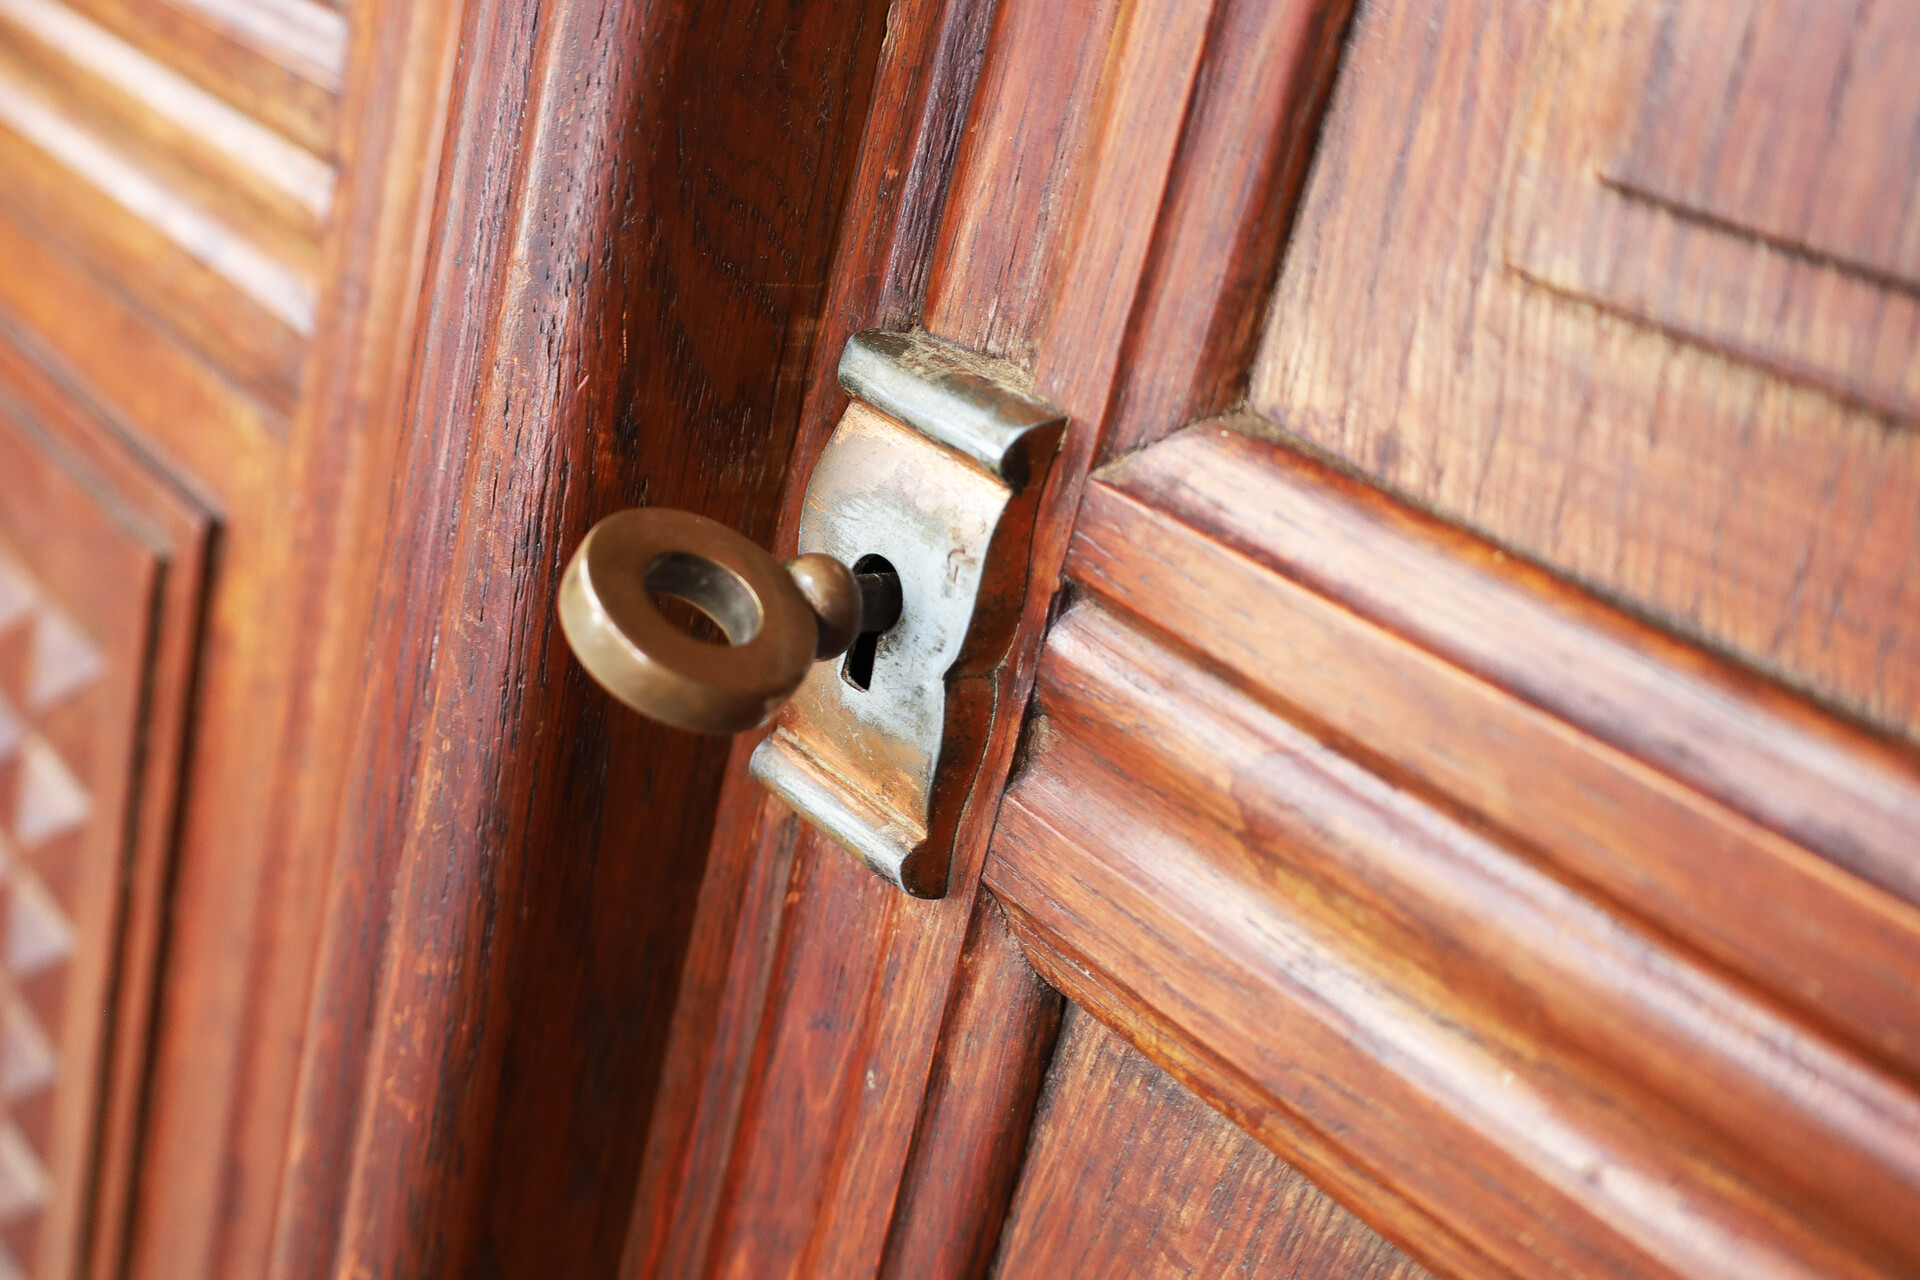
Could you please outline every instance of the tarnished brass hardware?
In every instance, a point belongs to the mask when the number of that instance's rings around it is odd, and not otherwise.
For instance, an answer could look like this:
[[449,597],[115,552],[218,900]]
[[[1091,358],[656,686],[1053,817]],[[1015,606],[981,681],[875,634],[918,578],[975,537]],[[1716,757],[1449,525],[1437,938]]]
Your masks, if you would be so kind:
[[[711,519],[683,511],[639,507],[613,514],[593,526],[568,565],[558,597],[563,632],[582,665],[608,692],[649,717],[686,730],[720,735],[764,725],[800,684],[815,659],[838,656],[865,630],[886,630],[901,614],[898,584],[883,574],[859,574],[827,555],[802,555],[785,568],[746,537]],[[655,593],[679,598],[709,617],[725,636],[724,645],[703,641],[668,620],[653,600]]]
[[1026,595],[1030,536],[1040,489],[1066,427],[1063,413],[1025,393],[1020,371],[918,334],[866,332],[849,341],[838,372],[853,400],[817,462],[806,492],[798,535],[799,549],[860,567],[876,554],[886,556],[904,602],[898,626],[857,639],[842,662],[815,665],[751,760],[753,775],[822,831],[908,893],[928,898],[944,895],[961,813],[979,773],[1001,684],[997,679]]
[[[926,898],[944,895],[961,818],[980,779],[990,732],[1006,692],[999,677],[1026,597],[1029,542],[1043,481],[1066,429],[1066,415],[1030,395],[1018,368],[949,346],[925,334],[868,331],[849,340],[838,371],[851,403],[815,465],[803,500],[796,557],[784,566],[740,534],[704,517],[663,509],[625,510],[594,525],[566,569],[558,601],[564,633],[583,666],[614,696],[652,718],[697,732],[729,734],[780,721],[752,756],[752,774],[815,826],[906,892]],[[675,624],[655,604],[656,593],[676,597],[710,617],[728,643],[707,643]]]

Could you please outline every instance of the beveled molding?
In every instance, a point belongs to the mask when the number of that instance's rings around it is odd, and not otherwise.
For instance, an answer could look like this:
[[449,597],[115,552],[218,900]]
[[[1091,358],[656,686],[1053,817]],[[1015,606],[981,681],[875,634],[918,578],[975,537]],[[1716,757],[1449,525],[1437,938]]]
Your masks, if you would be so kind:
[[1252,419],[1205,422],[1111,466],[1089,487],[1067,568],[1083,594],[1048,638],[1026,768],[1007,795],[985,873],[1039,970],[1429,1264],[1460,1275],[1881,1276],[1920,1272],[1920,758],[1445,524],[1273,441],[1271,425]]

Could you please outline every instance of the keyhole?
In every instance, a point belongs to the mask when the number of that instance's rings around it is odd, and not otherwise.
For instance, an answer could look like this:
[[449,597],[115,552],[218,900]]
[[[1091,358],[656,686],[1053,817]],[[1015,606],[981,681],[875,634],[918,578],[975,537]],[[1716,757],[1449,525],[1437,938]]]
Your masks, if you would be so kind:
[[[849,648],[843,661],[842,678],[857,690],[866,691],[870,688],[878,643],[884,631],[874,630],[860,633]],[[860,558],[853,566],[855,575],[876,574],[897,575],[893,565],[882,556],[870,554]]]

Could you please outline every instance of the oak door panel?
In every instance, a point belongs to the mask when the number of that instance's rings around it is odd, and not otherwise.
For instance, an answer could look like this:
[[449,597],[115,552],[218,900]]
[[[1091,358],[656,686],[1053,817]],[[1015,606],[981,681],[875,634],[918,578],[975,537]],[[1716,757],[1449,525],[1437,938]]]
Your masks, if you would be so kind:
[[1140,1277],[1287,1276],[1305,1280],[1420,1280],[1429,1274],[1231,1122],[1214,1111],[1096,1019],[1068,1007],[993,1273],[1002,1280],[1109,1274]]
[[[1659,99],[1631,67],[1607,94],[1552,75],[1553,25],[1577,10],[1646,19],[1692,6],[1714,30],[1794,4],[1374,0],[1356,7],[1324,133],[1314,111],[1348,11],[1341,4],[1005,3],[995,9],[945,197],[918,188],[904,219],[935,239],[851,238],[837,294],[873,323],[928,332],[1009,359],[1072,418],[1037,529],[1021,639],[1000,678],[1034,694],[1017,750],[995,737],[943,902],[897,899],[743,778],[735,751],[627,1262],[627,1275],[786,1274],[981,1274],[983,1250],[940,1216],[997,1227],[1009,1134],[1034,1124],[999,1245],[1005,1267],[1068,1270],[1160,1220],[1125,1172],[1106,1227],[1062,1207],[1132,1155],[1083,1113],[1137,1069],[1095,1020],[1218,1113],[1217,1149],[1296,1171],[1419,1265],[1448,1276],[1892,1277],[1920,1266],[1919,812],[1920,634],[1907,600],[1920,546],[1920,458],[1907,425],[1793,363],[1821,352],[1786,329],[1772,352],[1735,352],[1675,323],[1545,286],[1508,252],[1536,193],[1515,174],[1547,108],[1601,115]],[[1044,1111],[1020,1107],[1052,1015],[987,921],[1003,918],[1042,980],[1074,1006]],[[1689,225],[1740,218],[1740,254],[1776,252],[1767,192],[1715,179]],[[1254,1220],[1179,1218],[1181,1263],[1225,1269]],[[789,513],[839,401],[810,402]],[[895,11],[917,41],[964,25],[946,5]],[[1680,144],[1661,142],[1619,170],[1648,180]],[[1661,243],[1608,240],[1622,261],[1666,263]],[[1836,261],[1848,228],[1807,225]],[[994,984],[1008,991],[1009,1017],[982,1013]],[[899,167],[893,126],[868,151]],[[1296,220],[1293,184],[1317,137]]]
[[214,366],[284,420],[297,409],[304,357],[317,320],[321,242],[331,217],[335,178],[333,163],[194,81],[191,49],[142,49],[58,0],[6,0],[0,7],[0,166],[9,176],[0,212],[45,247],[39,252],[61,254],[123,291],[149,323]]
[[0,800],[5,908],[4,963],[0,971],[0,1275],[73,1277],[116,1268],[134,1153],[190,688],[198,657],[202,581],[210,520],[163,477],[10,350],[0,351]]
[[1203,650],[1241,678],[1266,686],[1283,665],[1285,700],[1412,783],[1466,800],[1553,862],[1911,1072],[1920,1069],[1920,1001],[1903,968],[1920,945],[1920,862],[1911,838],[1920,810],[1916,754],[1782,696],[1733,665],[1681,644],[1450,526],[1408,510],[1325,467],[1231,427],[1261,427],[1246,418],[1197,427],[1108,469],[1081,511],[1071,571],[1096,594],[1144,616],[1188,618]]
[[1523,113],[1531,118],[1513,178],[1509,263],[1541,285],[1594,302],[1913,427],[1920,405],[1920,190],[1915,190],[1920,104],[1912,69],[1920,54],[1920,21],[1908,5],[1826,5],[1801,0],[1722,0],[1671,7],[1615,3],[1560,5],[1541,41],[1539,85]]
[[[365,544],[379,521],[364,516],[392,468],[380,454],[395,417],[390,366],[403,366],[424,243],[420,185],[430,194],[441,119],[421,127],[439,99],[422,78],[436,67],[435,36],[422,8],[416,48],[362,41],[362,114],[354,121],[355,191],[335,202],[348,18],[292,0],[263,3],[23,0],[0,7],[0,332],[19,380],[60,390],[30,402],[39,421],[64,422],[57,402],[188,491],[208,552],[203,600],[189,609],[199,660],[193,680],[154,680],[151,697],[178,697],[185,791],[141,790],[178,807],[166,843],[128,865],[127,915],[107,981],[133,1005],[114,1016],[113,1063],[132,1083],[106,1097],[88,1265],[94,1275],[262,1275],[273,1224],[324,872],[335,828],[331,793],[344,763],[334,689],[354,686],[367,649]],[[115,574],[93,546],[56,523],[46,545],[74,558],[48,589]],[[181,541],[161,578],[171,591],[199,561]],[[393,173],[380,168],[390,145],[406,153]]]
[[[1920,732],[1920,612],[1913,597],[1920,554],[1920,433],[1826,377],[1817,387],[1800,374],[1825,362],[1850,386],[1869,376],[1909,386],[1917,349],[1910,292],[1622,193],[1597,178],[1632,142],[1643,93],[1621,41],[1682,10],[1732,48],[1741,43],[1741,15],[1821,14],[1839,40],[1855,40],[1855,6],[1593,0],[1380,0],[1358,18],[1271,310],[1249,404],[1265,418],[1390,488],[1888,731]],[[1897,132],[1884,146],[1823,151],[1850,174],[1907,173]],[[1782,168],[1770,181],[1839,202],[1848,188],[1834,173]],[[1731,350],[1693,318],[1762,325],[1766,342]],[[1887,47],[1885,75],[1912,104],[1911,56]],[[1778,119],[1827,119],[1824,101],[1778,98]],[[1904,226],[1908,195],[1878,214]],[[1695,318],[1665,309],[1668,302],[1708,308]],[[1571,206],[1553,192],[1577,187]]]
[[[1651,19],[1665,52],[1646,69],[1605,177],[1613,183],[1697,216],[1899,287],[1920,288],[1920,96],[1910,76],[1920,49],[1920,14],[1909,6],[1854,2],[1836,6],[1813,0],[1740,0],[1670,7]],[[1822,115],[1797,110],[1797,103],[1823,103]]]
[[[1911,1090],[1914,1010],[1902,987],[1920,959],[1920,911],[1756,824],[1749,815],[1792,800],[1842,826],[1861,807],[1814,790],[1874,773],[1904,798],[1920,777],[1913,755],[1766,697],[1703,654],[1688,654],[1559,585],[1286,450],[1209,423],[1114,465],[1089,491],[1068,572],[1087,593],[1052,629],[1025,771],[1008,792],[985,879],[1035,947],[1042,973],[1148,1042],[1174,1041],[1206,1087],[1362,1205],[1375,1181],[1406,1204],[1380,1210],[1428,1258],[1436,1240],[1484,1255],[1466,1272],[1742,1275],[1761,1260],[1787,1275],[1874,1274],[1920,1257],[1920,1101]],[[1833,749],[1830,769],[1780,770],[1765,799],[1695,794],[1661,752],[1680,743],[1704,758]],[[1632,735],[1587,738],[1622,694],[1643,710]],[[1660,727],[1687,706],[1691,700],[1733,717],[1719,732]],[[1480,633],[1484,676],[1449,662],[1447,634]],[[1898,798],[1885,816],[1885,858],[1898,867],[1910,805]],[[1664,698],[1632,693],[1636,665],[1675,685]],[[1685,1212],[1649,1209],[1651,1186]]]

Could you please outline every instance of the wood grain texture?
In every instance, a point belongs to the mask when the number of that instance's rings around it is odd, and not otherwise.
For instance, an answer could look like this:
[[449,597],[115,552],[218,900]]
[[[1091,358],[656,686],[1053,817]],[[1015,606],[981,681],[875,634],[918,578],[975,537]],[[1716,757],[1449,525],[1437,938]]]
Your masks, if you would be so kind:
[[1317,1131],[1275,1106],[1257,1085],[1169,1021],[1164,1012],[1091,967],[1084,957],[1064,951],[1020,908],[1002,900],[1002,910],[1037,972],[1078,1007],[1121,1035],[1193,1093],[1273,1152],[1286,1152],[1285,1160],[1402,1249],[1417,1249],[1421,1260],[1438,1274],[1453,1276],[1506,1276],[1511,1274],[1460,1237],[1444,1220],[1433,1217],[1350,1160]]
[[1043,1080],[1048,1078],[1062,1013],[1062,997],[1035,974],[990,894],[978,898],[921,1115],[880,1274],[889,1277],[973,1277],[986,1275],[1016,1183],[1027,1163],[1029,1127]]
[[[1533,871],[1489,838],[1424,805],[1124,623],[1086,605],[1055,628],[1040,690],[1045,745],[1008,797],[986,876],[995,893],[1073,963],[1145,1005],[1152,1024],[1213,1064],[1209,1090],[1236,1096],[1240,1110],[1280,1109],[1476,1251],[1516,1274],[1725,1275],[1879,1275],[1911,1265],[1912,1128],[1920,1107],[1909,1088],[1774,1013],[1739,987]],[[1404,1241],[1416,1256],[1430,1257],[1427,1231]],[[1390,1212],[1380,1222],[1394,1235],[1405,1220]]]
[[332,205],[336,173],[328,163],[56,0],[7,0],[0,8],[0,26],[8,36],[2,56],[30,89],[59,106],[98,138],[110,138],[117,149],[207,210],[243,230],[279,257],[290,259],[310,277],[317,265],[317,246]]
[[647,1130],[648,1138],[620,1273],[624,1276],[699,1274],[725,1196],[730,1154],[778,953],[766,940],[777,936],[789,899],[796,845],[805,827],[792,813],[763,802],[763,794],[746,771],[746,758],[755,742],[751,735],[736,742],[720,796],[713,849],[731,854],[728,863],[709,858],[677,1000],[672,1035]]
[[[1581,47],[1552,44],[1548,27],[1576,9],[1620,11],[1620,6],[1538,5],[1490,0],[1381,0],[1360,14],[1281,278],[1250,394],[1251,407],[1292,435],[1329,451],[1373,479],[1842,708],[1909,737],[1920,723],[1920,634],[1910,592],[1920,547],[1920,442],[1911,431],[1795,383],[1533,285],[1507,266],[1507,224],[1517,217],[1511,166],[1537,124],[1526,107],[1532,87],[1577,112],[1594,103],[1540,59],[1578,57]],[[1658,240],[1603,244],[1644,265],[1665,262]],[[1563,222],[1553,233],[1575,244],[1581,227]]]
[[0,211],[53,250],[78,259],[90,272],[124,294],[166,333],[185,343],[284,419],[297,403],[301,366],[316,304],[311,282],[29,90],[0,74],[0,162],[10,179]]
[[357,8],[363,39],[348,84],[340,167],[301,398],[288,417],[271,413],[143,316],[81,279],[33,314],[36,329],[59,338],[58,357],[126,413],[129,431],[185,468],[224,517],[193,747],[149,1082],[149,1100],[127,1255],[105,1261],[98,1275],[258,1277],[269,1269],[289,1149],[314,968],[358,702],[339,693],[366,688],[380,537],[401,427],[415,304],[419,295],[459,18],[452,6],[371,3]]
[[1689,649],[1462,533],[1290,451],[1213,424],[1195,428],[1110,469],[1083,507],[1071,572],[1104,598],[1143,615],[1186,617],[1212,656],[1245,679],[1271,685],[1276,665],[1291,673],[1280,687],[1288,703],[1416,783],[1453,798],[1521,837],[1550,861],[1914,1074],[1920,1074],[1920,1009],[1908,971],[1920,947],[1912,837],[1920,818],[1920,766],[1913,754],[1811,710],[1708,654]]
[[[1920,97],[1910,78],[1920,56],[1920,15],[1909,7],[1855,2],[1838,9],[1809,0],[1743,0],[1737,3],[1678,6],[1660,15],[1659,56],[1625,125],[1608,178],[1631,191],[1899,287],[1920,288]],[[1791,109],[1797,103],[1820,103],[1821,114]]]
[[958,345],[1029,366],[1056,281],[1060,246],[1068,241],[1089,138],[1100,117],[1096,101],[1122,4],[1115,0],[1087,4],[997,3],[994,24],[976,106],[957,160],[926,293],[926,327]]
[[157,963],[173,849],[187,715],[197,663],[210,521],[202,510],[120,440],[87,403],[45,376],[10,334],[0,338],[0,785],[6,914],[0,1041],[0,1112],[5,1118],[5,1208],[0,1211],[0,1266],[19,1276],[77,1278],[118,1261],[137,1146]]
[[1146,1277],[1285,1275],[1305,1280],[1416,1280],[1429,1274],[1096,1020],[1070,1005],[1045,1087],[1015,1205],[993,1274],[1002,1279],[1112,1274]]
[[1469,1274],[1904,1274],[1920,1256],[1920,1120],[1911,975],[1920,963],[1920,926],[1907,885],[1920,765],[1911,749],[1828,715],[1324,464],[1258,438],[1262,424],[1233,418],[1200,425],[1106,468],[1087,492],[1067,569],[1086,595],[1050,633],[1024,772],[1008,794],[986,872],[1041,971],[1414,1252],[1444,1270]]
[[[780,1047],[763,1069],[770,1080],[811,1072],[815,1056],[846,1064],[828,1078],[839,1095],[836,1124],[796,1133],[788,1113],[749,1097],[732,1157],[738,1197],[711,1247],[738,1274],[865,1274],[882,1260],[965,936],[997,794],[1015,743],[1015,722],[1051,593],[1026,591],[1015,649],[993,679],[1004,695],[959,830],[947,897],[931,904],[890,902],[867,913],[855,902],[806,904],[794,919],[843,910],[863,927],[845,932],[846,943],[787,952],[809,989],[833,991],[832,974],[858,968],[882,975],[860,1015],[841,1019],[830,1043],[798,1034],[813,1012],[802,1000],[770,1012],[761,1043]],[[1062,50],[1102,67],[1091,115],[1039,118],[1024,136],[1046,203],[1060,211],[1036,260],[1057,271],[1047,310],[1018,310],[1023,319],[994,342],[1035,343],[1036,392],[1081,421],[1099,421],[1123,338],[1125,308],[1147,253],[1208,24],[1192,6],[1145,4],[1109,31],[1103,9],[1037,0],[1038,15],[1018,17],[1000,9],[972,106],[969,148],[993,136],[985,122],[1022,118],[1035,88],[1056,72]],[[1027,272],[995,293],[1009,260],[1025,260],[1032,237],[1016,219],[1032,194],[1003,178],[1029,167],[962,149],[936,243],[925,314],[928,329],[948,339],[984,321],[978,307],[1024,307]],[[1085,472],[1093,436],[1080,432],[1065,443],[1041,499],[1030,581],[1051,584],[1063,554],[1067,519]],[[824,1168],[823,1210],[801,1230],[791,1228],[779,1170]],[[797,857],[845,857],[825,841],[810,837]],[[952,248],[981,226],[999,239],[962,252]],[[838,877],[821,877],[829,892],[866,897]],[[1080,311],[1097,298],[1101,306],[1082,323]],[[808,1104],[820,1108],[828,1095],[816,1090]]]
[[1102,433],[1098,459],[1123,455],[1200,418],[1225,411],[1243,399],[1268,295],[1312,148],[1351,7],[1347,4],[1278,4],[1250,1],[1218,5],[1203,55],[1195,98],[1189,111],[1126,347],[1113,414]]
[[[737,932],[724,904],[775,900],[759,878],[786,869],[748,870],[760,825],[723,819],[697,928],[695,950],[731,967],[721,1015],[682,1012],[668,1071],[702,1091],[686,1157],[722,1164],[684,1166],[683,1185],[725,1200],[677,1204],[666,1178],[635,1224],[675,1222],[670,1248],[629,1247],[629,1274],[866,1274],[883,1265],[891,1233],[908,1231],[896,1216],[929,1081],[941,1070],[941,1037],[971,916],[975,882],[1051,592],[1028,591],[1016,650],[998,675],[1010,713],[996,723],[959,842],[950,893],[941,903],[868,903],[865,877],[804,870],[806,862],[846,855],[803,832],[794,852],[793,892],[778,915],[752,918],[760,936]],[[846,301],[843,335],[872,319],[905,324],[918,315],[939,337],[1032,356],[1041,394],[1067,408],[1077,422],[1044,497],[1031,580],[1051,585],[1066,554],[1066,534],[1124,347],[1128,303],[1153,252],[1157,221],[1213,23],[1197,6],[1151,3],[1118,8],[1017,0],[996,10],[977,89],[942,100],[941,119],[964,110],[967,124],[950,191],[943,176],[913,189],[898,232],[868,249],[891,212],[858,196],[835,296]],[[946,49],[947,32],[981,30],[984,12],[911,9],[895,13],[900,52]],[[811,455],[843,405],[836,392],[809,399],[788,502],[789,531]],[[878,160],[902,154],[900,117],[887,113],[869,127],[868,155]],[[801,1075],[818,1083],[803,1101],[786,1091],[741,1088],[741,1053],[767,1082]],[[822,917],[848,920],[846,930],[803,948],[788,948],[785,930]],[[848,973],[878,974],[864,1002],[841,991]],[[802,1224],[781,1198],[789,1188],[822,1211]],[[917,79],[906,78],[906,120],[922,120]],[[777,968],[787,994],[775,1002],[758,976]],[[904,146],[949,155],[946,132]],[[929,270],[916,229],[938,222]],[[1054,82],[1065,74],[1092,101],[1076,103]],[[722,976],[710,969],[686,989],[708,992]],[[1045,210],[1044,232],[1021,222],[1023,211]],[[730,1033],[757,1037],[749,1049],[714,1038]],[[815,372],[816,385],[831,378],[830,353]],[[1285,147],[1254,145],[1257,153],[1284,156]],[[818,1009],[790,993],[819,993]],[[924,309],[911,292],[925,279]],[[1272,127],[1299,130],[1293,117]],[[838,1064],[823,1075],[814,1060]]]
[[299,1154],[275,1249],[284,1270],[464,1275],[470,1268],[601,1273],[618,1259],[650,1094],[726,746],[684,739],[613,713],[572,661],[552,624],[551,595],[569,547],[595,516],[639,500],[693,507],[760,534],[770,524],[824,293],[826,266],[882,29],[875,6],[640,6],[567,3],[490,9],[465,52],[441,195],[405,443],[379,567],[381,648],[367,691],[335,876],[296,1133]]
[[1541,40],[1539,82],[1522,112],[1531,120],[1516,159],[1506,251],[1511,266],[1542,285],[1597,303],[1909,425],[1920,412],[1920,284],[1899,274],[1908,220],[1920,218],[1911,160],[1920,96],[1911,86],[1920,58],[1920,28],[1902,7],[1840,7],[1769,0],[1764,4],[1690,5],[1669,12],[1623,3],[1561,5]]
[[[0,208],[21,230],[90,272],[104,291],[121,294],[149,325],[203,359],[285,423],[299,408],[302,372],[316,324],[323,243],[334,210],[336,175],[334,164],[203,86],[192,75],[191,51],[145,48],[59,0],[8,0],[0,9],[0,161],[9,176]],[[184,69],[163,59],[184,57]]]
[[0,216],[0,250],[11,268],[0,275],[0,307],[41,363],[56,363],[100,400],[118,407],[155,448],[218,491],[265,474],[277,452],[284,423],[278,414],[210,366],[119,291],[48,247],[19,225]]
[[[704,1275],[718,1247],[714,1231],[730,1188],[748,1074],[758,1060],[773,965],[781,951],[782,921],[795,902],[788,889],[798,860],[844,855],[819,843],[791,813],[769,799],[745,771],[755,740],[738,741],[730,758],[660,1090],[651,1116],[647,1150],[621,1275]],[[892,11],[847,212],[792,462],[793,475],[804,475],[847,403],[835,376],[839,350],[854,332],[878,322],[905,326],[918,315],[951,168],[978,72],[990,8],[967,0],[901,4]],[[805,485],[788,484],[775,546],[792,547]],[[874,944],[852,933],[838,943],[854,949]]]

